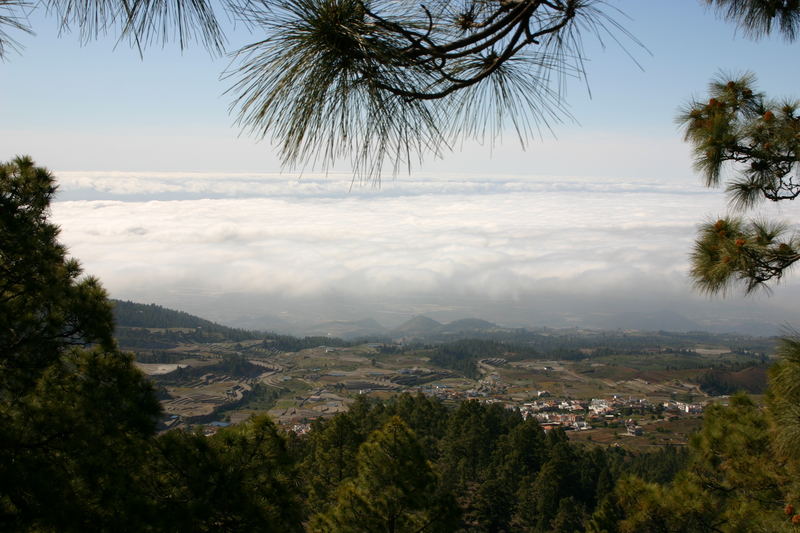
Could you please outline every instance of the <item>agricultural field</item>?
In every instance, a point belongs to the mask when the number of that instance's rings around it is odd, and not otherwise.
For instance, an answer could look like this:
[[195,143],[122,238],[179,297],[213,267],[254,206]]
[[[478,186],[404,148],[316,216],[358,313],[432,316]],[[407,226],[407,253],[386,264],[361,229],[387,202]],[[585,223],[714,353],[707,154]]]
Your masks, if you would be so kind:
[[[278,351],[263,339],[204,343],[182,343],[158,352],[139,351],[140,359],[159,362],[138,362],[139,367],[152,377],[160,391],[165,415],[164,428],[181,427],[212,422],[237,423],[264,412],[288,428],[344,411],[358,394],[385,399],[403,392],[428,394],[449,403],[469,399],[505,403],[509,408],[540,409],[570,420],[584,420],[590,429],[570,432],[572,440],[640,449],[656,446],[685,444],[690,433],[700,425],[702,415],[673,412],[667,417],[660,406],[680,402],[697,406],[726,397],[709,393],[704,383],[713,378],[758,394],[765,379],[768,356],[736,353],[723,346],[703,345],[619,351],[583,349],[581,356],[568,359],[550,359],[523,351],[501,353],[488,345],[486,357],[481,357],[481,343],[459,360],[459,350],[448,349],[446,359],[441,359],[442,348],[374,343],[345,346],[320,345],[294,351]],[[612,397],[617,404],[616,417],[589,419],[588,401]],[[633,420],[644,430],[641,436],[628,436],[624,421]],[[586,408],[579,415],[576,406]],[[568,412],[564,402],[571,402]]]
[[[505,329],[483,321],[460,321],[444,326],[423,317],[415,317],[399,329],[398,338],[351,342],[327,336],[301,338],[233,329],[157,306],[118,302],[118,340],[122,348],[134,353],[139,368],[153,379],[164,410],[163,429],[242,422],[253,415],[266,413],[286,428],[302,427],[311,421],[345,411],[358,395],[384,399],[406,392],[434,396],[449,404],[469,399],[499,403],[540,420],[543,425],[567,427],[573,440],[634,448],[685,444],[690,433],[701,424],[703,405],[723,401],[740,389],[760,400],[774,347],[773,339],[714,334],[623,331]],[[457,333],[465,325],[470,331]]]

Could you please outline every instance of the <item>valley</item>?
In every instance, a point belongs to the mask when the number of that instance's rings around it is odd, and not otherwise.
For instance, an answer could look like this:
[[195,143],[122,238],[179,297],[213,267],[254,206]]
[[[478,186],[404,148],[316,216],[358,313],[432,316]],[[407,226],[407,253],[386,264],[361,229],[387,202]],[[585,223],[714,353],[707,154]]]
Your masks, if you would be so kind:
[[[139,368],[151,377],[158,390],[164,412],[163,429],[204,425],[212,433],[216,427],[239,423],[264,412],[284,427],[302,434],[314,420],[345,411],[358,395],[384,399],[400,393],[425,394],[448,403],[471,399],[500,404],[538,418],[543,426],[571,428],[572,439],[639,448],[684,443],[691,431],[699,425],[705,404],[727,400],[727,395],[741,389],[757,397],[764,390],[772,346],[772,339],[698,333],[679,334],[663,332],[564,330],[509,330],[481,321],[459,321],[470,329],[458,332],[458,324],[438,329],[429,320],[419,316],[406,324],[400,337],[378,340],[343,341],[325,337],[294,338],[209,327],[153,328],[118,326],[121,348],[135,352]],[[632,423],[643,429],[641,436],[629,435],[626,426]]]

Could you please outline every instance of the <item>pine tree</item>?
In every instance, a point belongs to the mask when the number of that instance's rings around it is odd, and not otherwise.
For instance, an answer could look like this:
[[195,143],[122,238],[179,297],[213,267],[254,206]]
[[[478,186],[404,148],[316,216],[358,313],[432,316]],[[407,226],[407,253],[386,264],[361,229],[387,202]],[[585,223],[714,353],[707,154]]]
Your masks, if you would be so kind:
[[781,33],[789,41],[793,41],[800,31],[800,3],[794,0],[705,0],[727,19],[736,23],[749,37],[758,38],[770,34],[775,30]]
[[[725,168],[730,167],[735,176],[727,185],[731,206],[739,210],[745,210],[765,200],[776,202],[795,199],[800,193],[800,185],[794,180],[800,161],[800,101],[771,101],[755,90],[755,77],[749,74],[730,81],[721,76],[710,84],[708,102],[692,102],[677,119],[686,127],[686,139],[693,147],[695,154],[695,166],[703,175],[708,186],[719,185]],[[779,280],[800,257],[800,238],[789,233],[787,225],[757,220],[748,222],[738,217],[729,217],[702,225],[692,256],[692,276],[700,290],[711,293],[723,292],[733,284],[739,282],[750,292],[771,280]]]
[[366,442],[360,446],[357,458],[358,476],[339,487],[337,501],[328,512],[316,516],[312,522],[312,530],[340,533],[348,532],[385,533],[452,531],[455,510],[449,499],[438,496],[436,475],[425,458],[425,454],[414,434],[399,417],[392,417],[382,428],[372,433]]
[[139,519],[136,509],[142,495],[133,489],[141,472],[140,462],[148,439],[153,435],[160,409],[151,384],[134,366],[130,356],[119,351],[114,343],[111,307],[99,281],[90,277],[82,278],[78,261],[67,258],[65,248],[57,242],[58,228],[48,221],[49,205],[55,192],[54,177],[27,157],[0,164],[0,528],[17,531],[102,531],[120,528],[121,523],[134,530]]
[[210,438],[198,433],[175,431],[165,433],[154,442],[149,463],[148,482],[154,510],[148,525],[153,531],[240,532],[290,533],[302,531],[303,505],[299,492],[297,475],[285,441],[274,424],[264,415],[232,427],[223,429]]
[[784,512],[785,506],[784,492],[788,479],[782,460],[773,453],[768,416],[745,395],[731,397],[730,406],[714,404],[705,411],[703,428],[691,439],[691,457],[689,467],[668,484],[649,483],[633,477],[622,479],[608,498],[602,502],[588,523],[590,532],[624,533],[684,531],[688,532],[791,531],[791,522]]
[[359,447],[367,437],[357,429],[350,414],[339,414],[323,424],[317,425],[308,437],[308,453],[300,467],[308,495],[309,504],[315,511],[322,511],[335,497],[336,489],[346,480],[356,475],[356,457]]

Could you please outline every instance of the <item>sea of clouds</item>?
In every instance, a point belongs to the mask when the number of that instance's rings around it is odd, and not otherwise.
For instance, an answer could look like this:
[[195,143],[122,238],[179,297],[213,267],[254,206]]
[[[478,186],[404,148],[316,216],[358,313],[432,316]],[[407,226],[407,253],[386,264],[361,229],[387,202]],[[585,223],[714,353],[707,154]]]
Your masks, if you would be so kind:
[[[372,317],[395,323],[416,313],[438,314],[445,319],[472,316],[521,325],[593,325],[588,315],[670,309],[687,315],[704,324],[734,314],[748,320],[791,321],[798,290],[791,282],[780,287],[771,299],[763,295],[743,300],[737,293],[726,301],[708,299],[693,292],[687,276],[688,258],[698,222],[727,213],[724,194],[688,181],[544,176],[405,176],[375,184],[354,183],[348,176],[174,173],[59,172],[59,194],[52,212],[72,255],[81,259],[87,273],[98,276],[114,297],[178,307],[222,321],[259,327],[258,318],[281,317],[295,322]],[[800,213],[794,206],[769,206],[763,212],[794,223]]]

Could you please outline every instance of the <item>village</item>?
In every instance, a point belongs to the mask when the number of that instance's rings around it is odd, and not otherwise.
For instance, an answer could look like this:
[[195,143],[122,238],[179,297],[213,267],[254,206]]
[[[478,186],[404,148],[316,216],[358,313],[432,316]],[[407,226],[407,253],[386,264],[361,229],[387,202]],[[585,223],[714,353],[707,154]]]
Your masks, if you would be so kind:
[[[534,418],[546,432],[558,428],[568,431],[571,439],[629,445],[638,436],[650,445],[685,444],[693,427],[698,425],[707,403],[725,401],[725,397],[708,395],[691,379],[696,370],[630,372],[626,366],[600,358],[583,361],[484,358],[475,362],[480,373],[477,379],[468,378],[459,372],[433,366],[426,351],[406,351],[389,355],[380,352],[386,347],[372,343],[345,348],[322,345],[296,352],[262,353],[260,344],[243,342],[228,346],[219,343],[199,356],[184,347],[187,357],[174,365],[138,365],[162,387],[163,429],[198,427],[209,436],[227,425],[242,423],[254,415],[267,414],[284,429],[303,435],[315,420],[329,418],[347,410],[357,396],[386,400],[403,393],[427,395],[450,405],[469,400],[497,404],[519,412],[525,419]],[[224,358],[239,357],[248,370],[246,375],[214,370]],[[657,359],[661,355],[648,353],[646,357]]]
[[[537,419],[545,432],[559,428],[568,431],[586,431],[601,427],[624,427],[628,436],[643,436],[644,427],[639,423],[643,417],[649,415],[651,421],[668,421],[687,416],[697,416],[702,414],[705,403],[689,403],[677,401],[669,401],[655,404],[644,398],[622,398],[616,395],[609,398],[593,398],[589,400],[571,400],[550,398],[548,391],[538,391],[539,400],[518,404],[498,399],[478,396],[470,392],[463,393],[447,389],[427,388],[419,392],[447,401],[479,401],[483,403],[500,403],[507,409],[518,409],[524,419],[532,418]],[[288,424],[284,423],[287,428],[299,435],[306,433],[311,427],[309,421],[290,420]],[[328,393],[323,390],[315,397],[308,398],[312,401]],[[335,407],[341,405],[334,401]]]

